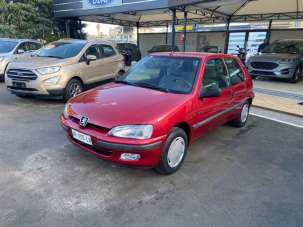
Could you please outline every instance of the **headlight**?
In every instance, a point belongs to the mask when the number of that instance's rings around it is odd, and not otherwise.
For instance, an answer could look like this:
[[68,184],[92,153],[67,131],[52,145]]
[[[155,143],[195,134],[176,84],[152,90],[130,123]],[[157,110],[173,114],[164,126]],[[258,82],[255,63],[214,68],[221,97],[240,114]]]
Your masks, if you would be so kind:
[[70,104],[67,103],[64,108],[63,113],[64,118],[67,118],[65,119],[69,118],[70,114]]
[[281,59],[280,62],[283,63],[293,62],[293,59],[284,58],[286,59]]
[[60,71],[60,66],[52,66],[54,67],[49,67],[36,69],[39,73],[43,75],[52,74]]
[[151,138],[153,131],[153,126],[151,125],[126,125],[124,126],[118,126],[110,130],[109,135],[117,137],[135,139],[147,139]]
[[57,84],[58,80],[59,82],[60,76],[54,76],[56,77],[52,77],[44,81],[44,84],[47,85],[52,85]]

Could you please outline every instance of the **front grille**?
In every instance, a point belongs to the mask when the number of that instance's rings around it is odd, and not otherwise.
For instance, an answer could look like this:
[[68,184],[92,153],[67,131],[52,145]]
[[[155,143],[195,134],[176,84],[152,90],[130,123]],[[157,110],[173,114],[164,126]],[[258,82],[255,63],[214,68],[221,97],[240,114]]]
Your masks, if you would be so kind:
[[11,86],[7,86],[7,88],[15,90],[28,91],[39,91],[37,89],[31,88],[23,88]]
[[278,67],[279,65],[277,63],[271,62],[251,62],[251,66],[256,69],[272,70]]
[[[109,130],[109,129],[104,127],[89,123],[88,123],[86,127],[84,128],[90,128],[94,129],[103,133],[107,133]],[[69,118],[74,122],[78,124],[79,124],[79,119],[72,116]]]
[[9,69],[7,73],[8,78],[9,78],[22,81],[36,80],[37,78],[37,76],[33,71],[25,69]]

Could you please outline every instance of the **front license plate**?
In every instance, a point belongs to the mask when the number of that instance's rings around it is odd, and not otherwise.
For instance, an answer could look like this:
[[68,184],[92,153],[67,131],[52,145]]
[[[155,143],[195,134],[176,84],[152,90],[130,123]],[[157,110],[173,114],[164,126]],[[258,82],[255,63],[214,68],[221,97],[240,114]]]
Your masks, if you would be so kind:
[[20,88],[26,88],[26,83],[24,82],[13,82],[12,85],[13,83],[13,87]]
[[79,141],[92,146],[93,145],[92,142],[91,136],[86,135],[77,131],[73,129],[72,130],[72,134],[73,138]]

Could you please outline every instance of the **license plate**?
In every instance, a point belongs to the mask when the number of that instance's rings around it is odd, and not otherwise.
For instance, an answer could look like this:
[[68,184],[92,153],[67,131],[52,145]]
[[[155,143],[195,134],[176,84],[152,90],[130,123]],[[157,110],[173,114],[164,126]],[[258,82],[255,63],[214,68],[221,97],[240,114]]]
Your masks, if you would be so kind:
[[72,134],[73,138],[79,141],[92,146],[93,145],[92,142],[91,136],[86,135],[77,131],[73,129],[72,130]]
[[26,83],[24,82],[12,82],[13,87],[20,88],[26,88]]

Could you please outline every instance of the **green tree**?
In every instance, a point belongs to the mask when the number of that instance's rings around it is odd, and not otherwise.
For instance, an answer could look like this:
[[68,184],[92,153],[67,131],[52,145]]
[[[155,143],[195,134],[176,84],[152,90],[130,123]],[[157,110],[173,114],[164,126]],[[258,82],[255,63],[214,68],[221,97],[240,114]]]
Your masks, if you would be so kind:
[[55,19],[53,13],[53,4],[52,0],[15,0],[9,3],[5,0],[0,0],[0,37],[19,38],[24,38],[41,39],[47,41],[47,42],[55,40],[65,36],[64,33],[64,24],[62,21]]

